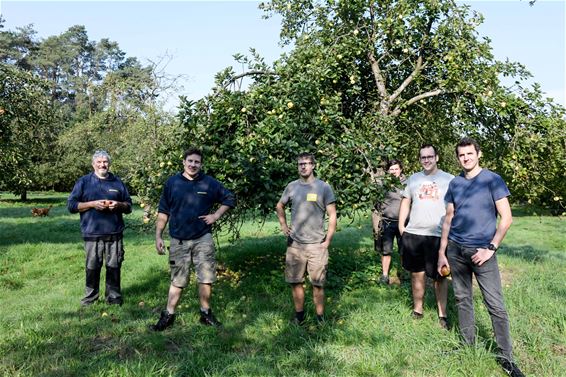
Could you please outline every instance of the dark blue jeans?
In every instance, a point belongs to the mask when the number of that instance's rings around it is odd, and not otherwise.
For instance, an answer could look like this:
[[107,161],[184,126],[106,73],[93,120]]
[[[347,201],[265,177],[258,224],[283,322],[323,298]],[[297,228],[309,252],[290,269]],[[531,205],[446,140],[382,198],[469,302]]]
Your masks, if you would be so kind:
[[512,343],[510,335],[508,315],[505,308],[497,259],[495,254],[480,267],[471,261],[471,257],[477,252],[476,248],[465,247],[449,240],[446,255],[450,265],[458,315],[460,330],[465,342],[472,345],[475,341],[476,331],[473,302],[472,279],[472,274],[475,275],[482,294],[484,303],[490,315],[497,344],[503,357],[512,361]]

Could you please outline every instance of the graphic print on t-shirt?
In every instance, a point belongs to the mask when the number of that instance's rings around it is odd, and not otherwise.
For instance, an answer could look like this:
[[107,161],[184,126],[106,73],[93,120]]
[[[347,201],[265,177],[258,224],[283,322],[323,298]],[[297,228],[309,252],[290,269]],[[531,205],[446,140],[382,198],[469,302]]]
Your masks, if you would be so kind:
[[419,199],[424,200],[433,200],[435,201],[440,199],[439,189],[436,183],[434,182],[425,182],[419,187],[418,194]]
[[307,196],[307,201],[312,202],[316,202],[317,200],[317,194],[315,193],[308,193]]

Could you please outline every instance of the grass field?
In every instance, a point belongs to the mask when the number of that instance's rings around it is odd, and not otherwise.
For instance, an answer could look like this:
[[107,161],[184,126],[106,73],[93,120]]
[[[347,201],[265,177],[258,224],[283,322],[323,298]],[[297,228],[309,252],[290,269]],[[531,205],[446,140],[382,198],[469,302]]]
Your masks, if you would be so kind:
[[[199,325],[195,279],[184,294],[175,325],[164,333],[152,333],[146,328],[156,320],[165,303],[169,280],[167,257],[155,254],[152,228],[143,230],[139,206],[127,219],[125,238],[126,258],[122,268],[125,305],[117,307],[100,302],[84,309],[79,303],[84,287],[84,258],[78,216],[67,213],[64,194],[36,193],[24,205],[8,194],[0,195],[0,375],[9,376],[498,376],[505,375],[495,361],[491,323],[476,289],[478,344],[474,347],[460,347],[457,325],[447,332],[438,327],[433,298],[428,291],[424,320],[411,320],[410,286],[396,281],[389,288],[375,284],[380,270],[374,253],[369,219],[349,224],[343,220],[332,247],[327,295],[327,322],[319,328],[315,325],[310,293],[307,298],[309,317],[306,327],[298,327],[289,323],[293,311],[289,289],[282,279],[285,242],[274,219],[261,226],[252,222],[245,223],[240,241],[228,242],[228,236],[219,236],[219,280],[214,286],[212,306],[224,326],[219,330]],[[526,374],[532,376],[566,376],[566,222],[561,218],[528,216],[516,210],[514,223],[498,254],[517,361]],[[30,208],[54,204],[47,218],[31,217]],[[457,322],[452,296],[449,303],[449,320]]]

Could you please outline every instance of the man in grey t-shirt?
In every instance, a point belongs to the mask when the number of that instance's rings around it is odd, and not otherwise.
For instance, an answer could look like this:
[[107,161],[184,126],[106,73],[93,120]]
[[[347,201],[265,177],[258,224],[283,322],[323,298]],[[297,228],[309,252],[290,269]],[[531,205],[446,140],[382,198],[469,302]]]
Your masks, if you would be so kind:
[[[334,194],[330,186],[314,176],[315,160],[313,155],[309,153],[301,153],[298,157],[298,170],[300,178],[287,185],[276,207],[276,211],[282,231],[288,238],[287,244],[285,277],[287,282],[291,284],[295,313],[294,323],[301,325],[304,321],[304,290],[303,286],[305,270],[307,270],[313,289],[313,296],[318,322],[323,321],[324,307],[324,287],[328,262],[328,248],[336,229],[337,220]],[[291,202],[291,228],[287,224],[285,206]],[[325,214],[328,214],[328,228],[325,233],[324,226]]]
[[[448,329],[446,312],[448,285],[446,279],[437,273],[438,249],[440,244],[441,226],[446,212],[445,208],[444,197],[450,182],[454,176],[441,170],[437,167],[439,157],[434,146],[426,143],[420,148],[419,159],[423,170],[409,177],[401,202],[399,216],[399,230],[402,236],[403,258],[403,267],[411,273],[411,280],[413,300],[413,318],[422,318],[424,301],[426,276],[434,280],[436,299],[440,327]],[[405,227],[405,221],[409,216],[409,222]]]

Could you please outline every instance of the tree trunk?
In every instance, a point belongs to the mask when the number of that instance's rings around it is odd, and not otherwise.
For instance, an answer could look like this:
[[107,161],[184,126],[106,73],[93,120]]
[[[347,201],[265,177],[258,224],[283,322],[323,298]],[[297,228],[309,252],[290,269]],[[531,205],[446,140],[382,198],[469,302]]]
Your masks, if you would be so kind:
[[27,201],[27,190],[22,190],[20,194],[20,201]]

